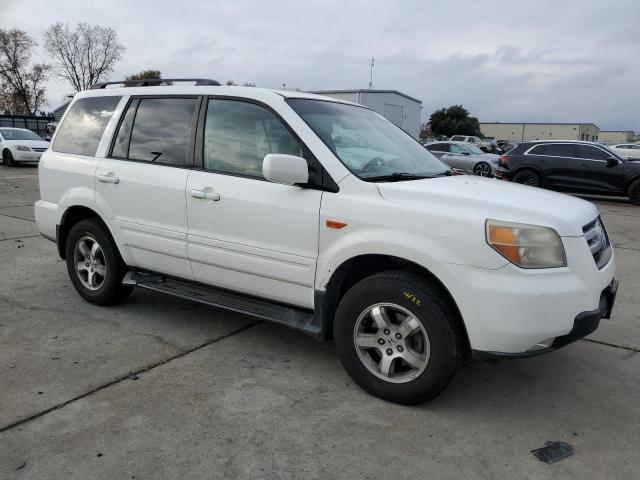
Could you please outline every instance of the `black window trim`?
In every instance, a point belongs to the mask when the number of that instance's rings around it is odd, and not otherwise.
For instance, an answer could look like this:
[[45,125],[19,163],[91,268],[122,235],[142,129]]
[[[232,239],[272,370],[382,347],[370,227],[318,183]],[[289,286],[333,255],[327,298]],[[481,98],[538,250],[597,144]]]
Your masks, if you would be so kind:
[[193,159],[192,169],[219,175],[226,175],[260,181],[269,181],[263,177],[231,172],[220,171],[204,168],[203,164],[204,146],[204,132],[205,122],[209,100],[227,100],[243,102],[253,104],[263,108],[275,116],[290,133],[300,144],[302,149],[302,156],[308,163],[310,170],[315,169],[320,173],[321,181],[297,186],[304,188],[320,190],[335,193],[339,192],[339,187],[311,150],[282,116],[277,111],[267,104],[259,100],[245,97],[241,97],[230,95],[204,95],[202,100],[198,118],[194,144]]
[[[611,157],[615,157],[613,153],[601,148],[597,145],[591,144],[587,144],[576,142],[546,142],[542,143],[537,143],[535,144],[525,151],[523,155],[528,156],[538,156],[554,158],[567,158],[575,160],[580,160],[602,162],[606,163],[607,160],[579,157],[570,157],[559,155],[551,155],[531,153],[533,150],[539,146],[546,145],[571,145],[575,146],[584,145],[588,146],[593,147],[607,154]],[[616,158],[617,160],[621,160],[620,158]]]
[[[191,169],[194,165],[193,158],[194,146],[196,135],[197,122],[204,96],[195,94],[191,95],[187,94],[173,94],[159,95],[131,95],[118,120],[118,124],[112,136],[106,158],[116,160],[153,165],[185,169]],[[113,151],[117,137],[127,112],[133,103],[137,101],[133,118],[128,133],[127,156],[129,152],[133,128],[137,115],[138,109],[142,99],[164,99],[169,98],[175,99],[178,98],[195,99],[196,103],[190,126],[189,136],[187,146],[186,160],[184,165],[179,165],[163,162],[126,158],[117,156],[113,156]]]

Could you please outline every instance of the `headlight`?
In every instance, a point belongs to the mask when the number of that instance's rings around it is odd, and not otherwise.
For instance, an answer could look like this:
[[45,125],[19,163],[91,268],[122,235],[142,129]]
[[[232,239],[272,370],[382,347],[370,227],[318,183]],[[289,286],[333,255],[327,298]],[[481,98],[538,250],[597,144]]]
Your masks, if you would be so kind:
[[15,148],[19,151],[30,151],[30,148],[26,146],[19,145]]
[[489,219],[486,222],[486,239],[488,244],[500,254],[508,260],[521,268],[532,269],[560,267],[566,266],[566,257],[562,242],[558,234],[554,229],[547,227],[498,221]]

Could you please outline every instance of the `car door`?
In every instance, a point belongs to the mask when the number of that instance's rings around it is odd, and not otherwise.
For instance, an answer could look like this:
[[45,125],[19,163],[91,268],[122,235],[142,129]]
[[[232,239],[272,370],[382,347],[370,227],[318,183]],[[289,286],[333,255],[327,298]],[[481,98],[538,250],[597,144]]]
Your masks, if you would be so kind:
[[307,308],[313,308],[315,270],[318,253],[319,212],[322,192],[315,189],[271,183],[262,176],[262,163],[265,155],[271,153],[301,154],[302,144],[282,120],[264,105],[237,99],[209,98],[203,106],[199,123],[198,144],[196,148],[196,162],[200,167],[190,172],[187,184],[188,238],[188,252],[195,279],[207,284]]
[[193,142],[199,102],[199,97],[143,97],[132,97],[122,118],[108,157],[101,160],[96,173],[96,198],[113,225],[120,240],[134,266],[187,279],[193,278],[187,254],[187,217],[185,191],[191,161],[188,145]]
[[450,166],[454,168],[466,171],[472,171],[473,167],[473,161],[468,151],[463,146],[453,143],[449,143],[448,152],[443,156],[442,160]]
[[625,191],[626,181],[626,174],[623,161],[615,156],[610,152],[595,145],[585,144],[576,144],[576,150],[580,166],[580,176],[583,180],[583,191],[587,192],[603,194],[617,194]]
[[576,156],[575,144],[571,143],[540,143],[527,150],[524,155],[527,161],[527,165],[533,166],[541,172],[543,176],[542,180],[545,187],[560,190],[569,190],[576,191],[577,188],[581,188],[583,181],[581,175],[579,162]]

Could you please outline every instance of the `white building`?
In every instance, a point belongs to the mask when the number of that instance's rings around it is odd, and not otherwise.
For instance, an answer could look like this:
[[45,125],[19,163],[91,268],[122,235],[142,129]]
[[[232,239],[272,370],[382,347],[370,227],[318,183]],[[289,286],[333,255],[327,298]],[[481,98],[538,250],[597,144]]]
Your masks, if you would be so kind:
[[313,93],[331,97],[365,106],[379,113],[417,139],[420,131],[420,121],[422,102],[415,98],[395,90],[359,89],[353,90],[330,90],[310,91]]

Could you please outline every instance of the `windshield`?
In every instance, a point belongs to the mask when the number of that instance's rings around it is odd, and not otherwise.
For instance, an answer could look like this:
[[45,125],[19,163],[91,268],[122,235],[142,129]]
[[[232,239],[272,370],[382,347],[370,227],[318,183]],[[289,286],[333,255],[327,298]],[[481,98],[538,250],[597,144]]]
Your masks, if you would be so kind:
[[463,146],[472,154],[477,154],[481,155],[485,153],[479,148],[475,145],[471,144]]
[[38,140],[42,141],[43,139],[39,136],[33,132],[29,130],[17,129],[0,129],[0,132],[6,140]]
[[321,100],[301,99],[288,99],[291,106],[349,170],[363,180],[396,180],[445,175],[450,169],[419,143],[398,127],[375,112],[366,108]]

